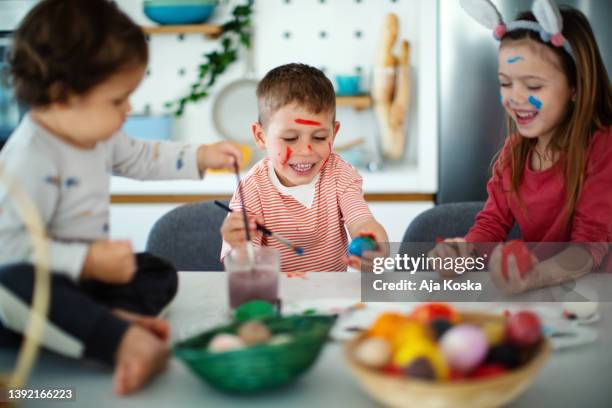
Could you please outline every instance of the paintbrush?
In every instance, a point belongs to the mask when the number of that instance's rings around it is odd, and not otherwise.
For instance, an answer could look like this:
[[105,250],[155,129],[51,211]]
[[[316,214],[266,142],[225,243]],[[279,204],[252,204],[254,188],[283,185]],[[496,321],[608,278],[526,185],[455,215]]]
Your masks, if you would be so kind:
[[253,245],[252,243],[248,226],[248,222],[243,192],[241,187],[239,169],[238,162],[236,158],[234,161],[234,169],[236,177],[237,182],[237,186],[239,197],[243,210],[243,219],[245,228],[246,242],[247,258],[248,256],[249,267],[252,271],[255,261],[255,257]]
[[[261,231],[265,236],[269,236],[274,238],[280,242],[293,250],[297,255],[302,255],[304,252],[304,248],[293,245],[290,240],[272,231],[266,227],[258,223],[256,223],[257,230]],[[221,208],[229,212],[234,212],[230,207],[219,201],[215,200],[214,203]],[[243,211],[247,212],[246,210],[243,205]]]

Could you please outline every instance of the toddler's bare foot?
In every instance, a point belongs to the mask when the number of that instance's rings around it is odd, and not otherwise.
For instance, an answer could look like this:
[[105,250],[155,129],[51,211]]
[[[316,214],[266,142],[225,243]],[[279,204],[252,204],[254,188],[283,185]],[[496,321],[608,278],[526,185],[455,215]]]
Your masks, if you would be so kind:
[[132,324],[125,333],[122,339],[117,353],[115,369],[113,381],[113,387],[116,394],[121,395],[127,395],[143,387],[148,381],[165,368],[169,355],[169,350],[165,342],[143,328],[136,324]]
[[164,320],[159,318],[138,314],[121,309],[113,309],[113,313],[120,318],[129,322],[134,323],[148,330],[162,340],[167,341],[169,337],[170,331],[168,323]]

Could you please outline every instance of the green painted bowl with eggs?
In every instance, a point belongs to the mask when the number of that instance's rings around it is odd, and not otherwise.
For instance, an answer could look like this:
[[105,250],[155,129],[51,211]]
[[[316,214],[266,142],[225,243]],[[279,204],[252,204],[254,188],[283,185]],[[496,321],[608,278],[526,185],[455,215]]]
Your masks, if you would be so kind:
[[[210,330],[174,345],[172,349],[174,355],[182,361],[195,375],[214,388],[234,394],[248,394],[278,388],[294,382],[312,366],[318,357],[335,322],[335,316],[313,316],[279,316],[269,317],[245,323],[237,322]],[[268,332],[268,338],[253,344],[243,343],[240,339],[245,337],[246,325],[250,325],[251,337],[256,336],[263,325]]]

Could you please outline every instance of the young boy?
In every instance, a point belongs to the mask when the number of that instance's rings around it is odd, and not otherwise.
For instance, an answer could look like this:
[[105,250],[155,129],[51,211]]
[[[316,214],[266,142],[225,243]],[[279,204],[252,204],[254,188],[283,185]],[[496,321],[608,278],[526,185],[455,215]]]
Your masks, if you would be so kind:
[[[10,73],[18,99],[31,108],[0,154],[0,167],[33,201],[47,229],[49,260],[52,271],[50,308],[42,344],[49,349],[74,357],[86,357],[115,365],[114,388],[119,395],[133,392],[164,367],[168,356],[168,324],[155,316],[176,294],[178,274],[170,264],[150,254],[134,255],[129,241],[108,241],[109,189],[110,173],[141,179],[200,179],[208,168],[231,168],[240,151],[229,143],[197,146],[144,142],[128,138],[120,129],[131,107],[128,98],[142,80],[148,59],[147,44],[142,30],[108,0],[46,0],[39,3],[25,18],[14,35],[10,61]],[[0,186],[0,344],[24,332],[33,289],[32,247],[22,219],[5,186]]]
[[[256,246],[266,245],[281,250],[281,269],[285,272],[324,271],[345,271],[347,264],[360,269],[363,260],[371,261],[376,256],[384,256],[387,250],[387,236],[385,230],[373,217],[364,199],[362,191],[362,179],[356,171],[332,151],[333,142],[341,124],[335,120],[335,93],[331,83],[320,70],[303,64],[289,64],[272,69],[259,83],[257,90],[259,120],[251,126],[257,146],[268,155],[251,169],[241,182],[253,241]],[[232,248],[245,244],[244,220],[240,211],[234,211],[224,221],[221,231],[224,240],[221,255],[222,260]],[[347,237],[345,227],[353,238],[361,234],[373,234],[381,251],[365,253],[362,259],[355,257],[347,258]],[[303,255],[298,255],[275,239],[266,237],[256,231],[255,222],[260,223],[304,249]],[[237,191],[229,204],[233,210],[242,210]]]

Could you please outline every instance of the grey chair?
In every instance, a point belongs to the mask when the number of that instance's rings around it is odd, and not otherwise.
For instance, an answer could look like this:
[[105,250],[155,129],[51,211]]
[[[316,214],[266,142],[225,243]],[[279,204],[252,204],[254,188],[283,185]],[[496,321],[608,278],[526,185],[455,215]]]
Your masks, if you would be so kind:
[[183,205],[172,210],[163,216],[154,224],[148,238],[146,247],[147,251],[163,258],[172,263],[178,271],[223,271],[223,266],[219,259],[222,241],[220,228],[227,213],[212,202],[197,202]]
[[[435,244],[436,238],[460,237],[465,235],[474,223],[476,216],[483,206],[485,202],[461,202],[455,203],[442,204],[425,211],[417,216],[410,224],[405,232],[400,248],[399,253],[411,256],[418,256],[423,253],[427,253]],[[516,223],[508,235],[508,239],[515,239],[520,237],[520,231]]]

